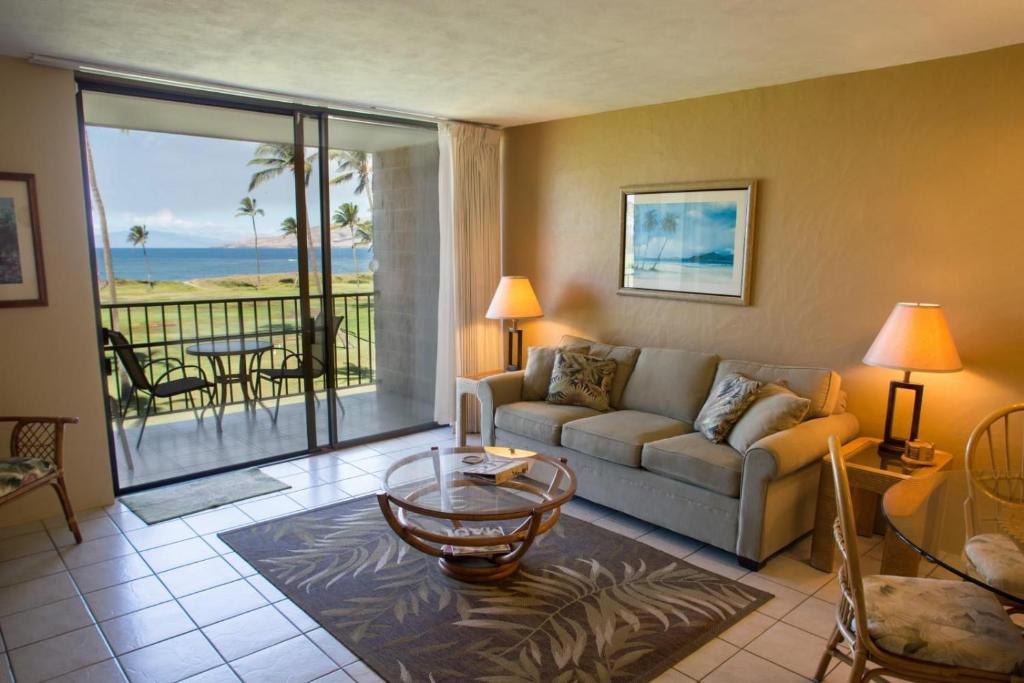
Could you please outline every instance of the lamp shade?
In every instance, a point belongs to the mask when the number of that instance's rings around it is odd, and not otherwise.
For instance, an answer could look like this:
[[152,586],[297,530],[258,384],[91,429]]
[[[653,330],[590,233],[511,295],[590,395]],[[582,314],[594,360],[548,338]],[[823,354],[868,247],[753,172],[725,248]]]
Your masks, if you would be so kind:
[[962,364],[947,323],[942,307],[936,304],[908,303],[897,303],[863,359],[864,364],[906,371],[945,372],[954,372],[962,369]]
[[543,312],[528,278],[521,276],[502,276],[486,314],[487,319],[504,319],[508,320],[541,317]]

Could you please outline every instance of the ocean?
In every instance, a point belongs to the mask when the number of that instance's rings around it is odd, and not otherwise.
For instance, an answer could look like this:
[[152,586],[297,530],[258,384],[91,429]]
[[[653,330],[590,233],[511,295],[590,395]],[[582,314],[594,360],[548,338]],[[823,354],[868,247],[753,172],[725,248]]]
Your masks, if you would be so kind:
[[[173,280],[180,281],[195,279],[256,274],[256,250],[252,248],[155,248],[148,250],[148,258],[153,281]],[[135,280],[147,280],[146,266],[142,249],[133,247],[117,247],[111,249],[115,275],[118,279]],[[332,252],[332,269],[334,274],[361,272],[367,272],[372,258],[371,248],[359,247],[353,252],[349,247],[333,247]],[[298,272],[298,254],[295,248],[259,248],[261,274]],[[100,280],[106,279],[102,249],[97,249],[96,259]]]

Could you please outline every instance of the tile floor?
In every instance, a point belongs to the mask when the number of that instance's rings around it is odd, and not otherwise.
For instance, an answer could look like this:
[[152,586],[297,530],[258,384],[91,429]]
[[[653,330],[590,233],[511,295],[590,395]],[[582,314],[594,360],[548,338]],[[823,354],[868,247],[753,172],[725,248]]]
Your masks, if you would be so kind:
[[[0,683],[48,681],[169,683],[182,680],[207,683],[234,681],[281,683],[375,681],[380,679],[215,536],[226,529],[372,492],[391,459],[424,446],[450,444],[450,430],[437,430],[296,460],[263,468],[292,485],[292,489],[148,527],[122,505],[79,512],[86,543],[75,545],[61,518],[0,529]],[[812,676],[829,630],[838,589],[834,576],[813,570],[806,562],[810,542],[806,538],[772,559],[760,573],[749,573],[738,566],[733,556],[587,501],[574,500],[566,512],[636,539],[697,565],[773,593],[775,598],[665,673],[658,682],[802,681]],[[880,546],[877,539],[861,540],[866,572],[879,570]],[[827,680],[845,680],[844,665],[834,665]]]

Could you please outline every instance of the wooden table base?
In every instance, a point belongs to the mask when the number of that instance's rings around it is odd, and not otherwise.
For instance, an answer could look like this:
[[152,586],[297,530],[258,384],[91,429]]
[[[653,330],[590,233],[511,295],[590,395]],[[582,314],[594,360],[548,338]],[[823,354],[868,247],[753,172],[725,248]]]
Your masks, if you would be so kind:
[[460,581],[472,583],[490,583],[502,580],[516,573],[519,568],[519,561],[509,562],[501,565],[486,558],[459,558],[439,557],[437,563],[444,574]]

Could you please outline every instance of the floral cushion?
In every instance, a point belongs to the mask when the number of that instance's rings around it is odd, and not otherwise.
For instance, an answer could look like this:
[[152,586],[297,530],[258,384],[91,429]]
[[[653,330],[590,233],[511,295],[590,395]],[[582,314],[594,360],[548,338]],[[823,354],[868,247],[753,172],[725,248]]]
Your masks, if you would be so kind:
[[1000,533],[987,533],[974,536],[965,543],[964,554],[976,571],[988,584],[1016,595],[1024,594],[1024,554],[1011,537]]
[[54,463],[50,460],[45,458],[6,458],[0,460],[0,497],[14,491],[24,485],[50,474],[56,470]]
[[933,663],[1015,675],[1024,675],[1024,637],[1007,615],[993,594],[978,586],[967,582],[879,575],[864,577],[865,602],[868,614],[868,630],[871,638],[881,649],[893,654]]
[[548,392],[547,401],[554,404],[584,406],[599,411],[607,411],[610,407],[610,391],[617,365],[614,360],[606,360],[559,348],[555,355],[555,360]]
[[731,429],[757,397],[761,382],[760,382],[735,373],[727,375],[715,386],[694,422],[694,427],[713,443],[720,443],[724,441]]

